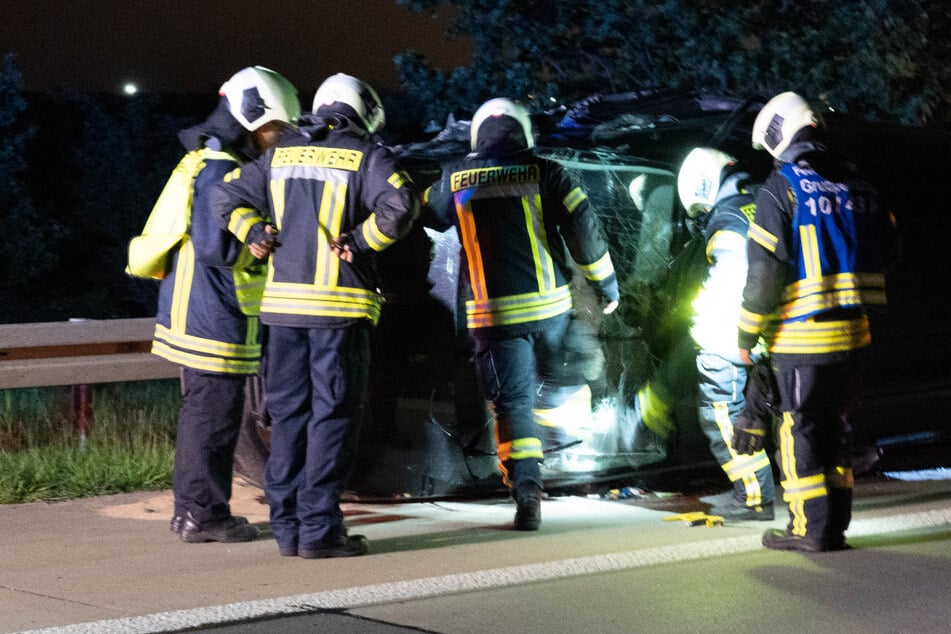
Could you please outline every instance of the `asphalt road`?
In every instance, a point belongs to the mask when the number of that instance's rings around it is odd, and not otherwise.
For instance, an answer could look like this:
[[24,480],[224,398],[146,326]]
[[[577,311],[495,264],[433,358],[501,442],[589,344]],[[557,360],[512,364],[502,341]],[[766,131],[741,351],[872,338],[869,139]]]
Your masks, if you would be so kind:
[[[0,506],[0,631],[97,632],[217,631],[232,632],[616,632],[948,632],[951,621],[951,547],[951,480],[901,481],[876,476],[857,481],[855,519],[848,535],[854,550],[813,555],[765,551],[758,541],[764,528],[784,525],[783,512],[773,521],[709,527],[664,520],[673,514],[707,508],[691,496],[650,494],[625,500],[574,496],[549,499],[543,503],[544,525],[536,534],[509,531],[514,505],[502,499],[388,504],[346,504],[350,530],[369,536],[372,554],[342,561],[281,558],[268,535],[246,544],[184,544],[168,531],[170,493],[130,494],[59,503]],[[266,511],[256,488],[237,488],[234,509],[266,528]]]

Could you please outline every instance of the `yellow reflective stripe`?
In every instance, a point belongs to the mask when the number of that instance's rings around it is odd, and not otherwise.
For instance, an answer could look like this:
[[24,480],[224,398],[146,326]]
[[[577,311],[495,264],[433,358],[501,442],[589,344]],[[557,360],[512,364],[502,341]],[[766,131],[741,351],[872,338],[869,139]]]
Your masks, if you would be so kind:
[[737,454],[732,446],[733,424],[729,415],[729,408],[726,402],[713,402],[714,417],[719,432],[731,456],[731,460],[721,466],[730,481],[742,480],[747,497],[746,505],[751,506],[761,503],[761,494],[758,481],[754,474],[759,470],[770,465],[768,457],[763,449],[750,455]]
[[500,461],[504,462],[508,460],[518,460],[530,458],[544,459],[541,440],[537,438],[527,437],[513,440],[509,442],[500,443],[498,447],[498,454]]
[[799,478],[795,456],[795,443],[792,431],[794,421],[791,412],[783,412],[782,422],[779,428],[779,440],[781,469],[785,479],[782,483],[784,490],[783,498],[787,503],[791,517],[790,529],[793,534],[801,536],[806,535],[807,521],[805,510],[805,504],[806,500],[826,495],[825,478],[823,474]]
[[860,290],[860,297],[863,304],[869,306],[887,306],[887,296],[884,289],[863,289]]
[[886,289],[886,283],[885,276],[880,273],[859,273],[857,284],[860,290],[861,301],[865,304],[875,306],[883,306],[887,305]]
[[346,201],[347,184],[345,182],[337,183],[325,182],[323,186],[321,201],[318,211],[318,220],[317,245],[315,263],[315,283],[321,287],[333,287],[339,278],[340,260],[331,250],[329,245],[332,238],[338,236],[342,226]]
[[752,334],[759,334],[762,330],[768,316],[752,312],[744,308],[741,308],[739,317],[738,328],[744,332]]
[[429,202],[430,196],[433,188],[428,186],[421,195],[421,204],[426,206]]
[[780,466],[783,473],[787,478],[794,478],[796,475],[796,462],[794,450],[794,439],[792,433],[792,429],[794,421],[791,413],[787,411],[782,413],[782,421],[779,427],[778,432],[780,455]]
[[241,167],[235,168],[224,176],[223,181],[227,183],[240,178],[241,172]]
[[248,338],[255,336],[251,343],[238,344],[219,341],[196,336],[173,330],[157,323],[154,337],[170,345],[206,355],[213,355],[225,358],[246,360],[259,357],[261,353],[261,346],[256,342],[257,320],[252,318],[253,326],[249,327]]
[[298,284],[278,283],[271,281],[266,288],[262,302],[262,313],[268,312],[284,314],[292,314],[346,318],[368,318],[374,323],[378,322],[382,300],[379,295],[372,291],[356,288],[324,288]]
[[571,309],[572,301],[569,286],[563,286],[550,293],[530,293],[489,299],[481,301],[470,300],[466,302],[467,320],[468,327],[477,328],[500,325],[508,325],[540,320],[559,315]]
[[362,234],[369,247],[375,251],[382,251],[395,242],[395,238],[391,238],[385,235],[379,228],[376,221],[376,214],[372,213],[362,225]]
[[880,273],[859,273],[855,274],[857,279],[857,284],[862,288],[885,288],[886,283],[884,274]]
[[254,316],[258,315],[260,308],[260,302],[265,286],[266,278],[263,269],[256,270],[240,269],[232,269],[232,275],[235,285],[235,292],[239,307],[244,314]]
[[812,225],[799,226],[800,241],[801,243],[801,254],[805,271],[806,282],[810,282],[822,278],[821,262],[816,231],[816,227]]
[[781,323],[769,348],[771,352],[791,354],[810,354],[853,350],[871,344],[871,335],[867,316],[862,317],[854,320],[841,320],[824,322],[806,321]]
[[581,203],[587,199],[585,192],[579,187],[577,187],[570,192],[563,200],[563,202],[569,213],[572,213]]
[[251,229],[255,224],[264,223],[265,219],[260,215],[258,211],[252,208],[241,207],[232,211],[229,221],[228,226],[229,231],[235,235],[240,241],[245,242]]
[[859,287],[859,277],[853,273],[841,273],[837,274],[816,277],[800,280],[788,285],[784,290],[784,302],[814,294],[833,291],[844,291],[853,290]]
[[663,401],[648,383],[637,392],[636,396],[641,414],[641,419],[648,428],[663,438],[667,438],[674,429],[674,423],[670,413],[670,405]]
[[314,279],[316,284],[329,287],[332,283],[331,276],[331,267],[337,259],[333,254],[329,246],[331,239],[335,235],[327,223],[331,219],[334,202],[334,187],[332,182],[325,182],[322,189],[320,204],[318,210],[318,224]]
[[615,273],[615,270],[609,252],[606,252],[601,258],[589,264],[578,264],[586,279],[594,281],[601,281],[606,279]]
[[741,455],[735,454],[729,444],[731,455],[735,455],[733,459],[723,465],[723,470],[731,481],[735,481],[749,476],[761,469],[770,465],[768,455],[762,450],[750,455]]
[[530,245],[536,272],[537,286],[540,292],[550,291],[556,287],[554,265],[548,247],[547,235],[542,216],[541,199],[539,194],[534,194],[531,199],[526,196],[522,197],[522,203],[526,232]]
[[[201,150],[202,159],[221,160],[225,160],[235,162],[239,162],[238,158],[234,155],[227,152],[211,149],[206,147]],[[239,168],[234,171],[240,172]]]
[[190,237],[186,236],[179,250],[175,274],[175,280],[170,311],[170,322],[171,328],[178,332],[184,332],[186,326],[187,314],[195,268],[194,248],[191,242]]
[[791,515],[791,531],[793,535],[803,536],[807,535],[808,518],[805,512],[805,505],[808,500],[819,498],[828,494],[823,473],[801,479],[792,479],[786,480],[781,483],[784,491],[783,498],[787,504]]
[[286,179],[273,179],[270,183],[271,200],[275,226],[280,230],[283,222],[283,217],[285,210],[285,203]]
[[748,231],[747,237],[763,247],[769,252],[774,253],[778,242],[778,238],[755,223],[751,222]]
[[724,402],[713,402],[712,407],[714,414],[714,420],[718,428],[719,433],[732,455],[735,455],[731,446],[732,432],[732,421],[730,421],[728,404]]
[[842,308],[851,308],[861,306],[861,299],[858,291],[854,289],[833,291],[801,297],[784,305],[779,316],[781,320],[791,320],[833,309]]
[[736,231],[724,229],[715,232],[713,236],[708,240],[705,251],[708,262],[713,262],[711,255],[714,250],[734,251],[739,252],[744,250],[747,241],[746,236],[738,233]]
[[239,360],[205,356],[174,348],[160,341],[154,341],[152,347],[152,353],[171,362],[189,367],[194,369],[229,374],[254,374],[259,370],[260,360]]
[[387,180],[388,184],[389,184],[396,189],[399,189],[409,182],[409,176],[404,172],[394,172]]
[[578,433],[578,422],[589,418],[591,414],[591,391],[589,385],[582,385],[569,396],[566,400],[556,407],[544,409],[534,408],[533,415],[536,423],[544,427],[557,428],[571,427],[573,432]]
[[460,204],[458,195],[456,197],[456,210],[459,223],[458,227],[461,241],[465,252],[469,271],[469,280],[475,302],[485,302],[488,297],[481,249],[478,239],[473,212],[470,203]]
[[808,500],[827,495],[827,491],[825,475],[821,473],[803,478],[788,479],[781,482],[784,492],[784,500]]

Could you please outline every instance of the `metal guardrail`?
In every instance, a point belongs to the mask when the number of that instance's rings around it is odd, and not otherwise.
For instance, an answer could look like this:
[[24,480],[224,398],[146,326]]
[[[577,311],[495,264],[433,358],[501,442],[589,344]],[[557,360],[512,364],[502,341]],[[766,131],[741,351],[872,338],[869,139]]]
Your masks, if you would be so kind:
[[99,383],[178,378],[180,367],[149,353],[155,322],[154,318],[109,320],[73,320],[66,322],[53,322],[0,325],[0,389],[53,386],[83,385]]

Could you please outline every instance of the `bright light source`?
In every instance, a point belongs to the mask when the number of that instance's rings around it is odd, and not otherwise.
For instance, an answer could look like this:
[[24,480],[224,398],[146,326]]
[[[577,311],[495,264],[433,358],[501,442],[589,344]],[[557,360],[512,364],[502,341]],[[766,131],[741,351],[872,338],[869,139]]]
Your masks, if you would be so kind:
[[124,85],[122,89],[124,93],[129,96],[135,95],[138,91],[138,87],[135,83],[129,82]]

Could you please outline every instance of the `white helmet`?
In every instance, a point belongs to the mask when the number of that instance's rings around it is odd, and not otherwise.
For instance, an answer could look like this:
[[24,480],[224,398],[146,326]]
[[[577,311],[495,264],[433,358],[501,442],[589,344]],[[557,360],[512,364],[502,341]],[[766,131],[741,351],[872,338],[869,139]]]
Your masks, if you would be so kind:
[[706,147],[699,147],[694,149],[687,155],[679,171],[677,184],[679,197],[689,217],[694,218],[703,213],[710,212],[715,202],[724,176],[723,172],[726,167],[736,164],[735,158],[721,151]]
[[381,101],[374,89],[364,82],[352,76],[342,73],[337,73],[324,81],[317,90],[314,97],[312,108],[312,112],[316,113],[321,107],[330,106],[335,103],[341,103],[349,106],[355,111],[367,132],[373,133],[381,129],[385,123],[385,112]]
[[517,121],[520,125],[524,133],[527,147],[534,147],[534,138],[530,116],[526,108],[518,103],[506,98],[495,98],[486,102],[478,108],[473,117],[470,130],[471,140],[471,149],[475,150],[477,146],[479,127],[490,117],[508,116]]
[[246,67],[234,75],[221,86],[219,94],[227,98],[230,114],[247,130],[253,131],[273,120],[291,124],[295,124],[301,112],[297,90],[290,81],[278,73],[260,66]]
[[775,96],[764,105],[755,120],[752,131],[752,144],[754,149],[766,149],[773,157],[778,158],[789,145],[796,133],[803,128],[816,125],[815,115],[808,103],[804,98],[793,92],[785,92]]

